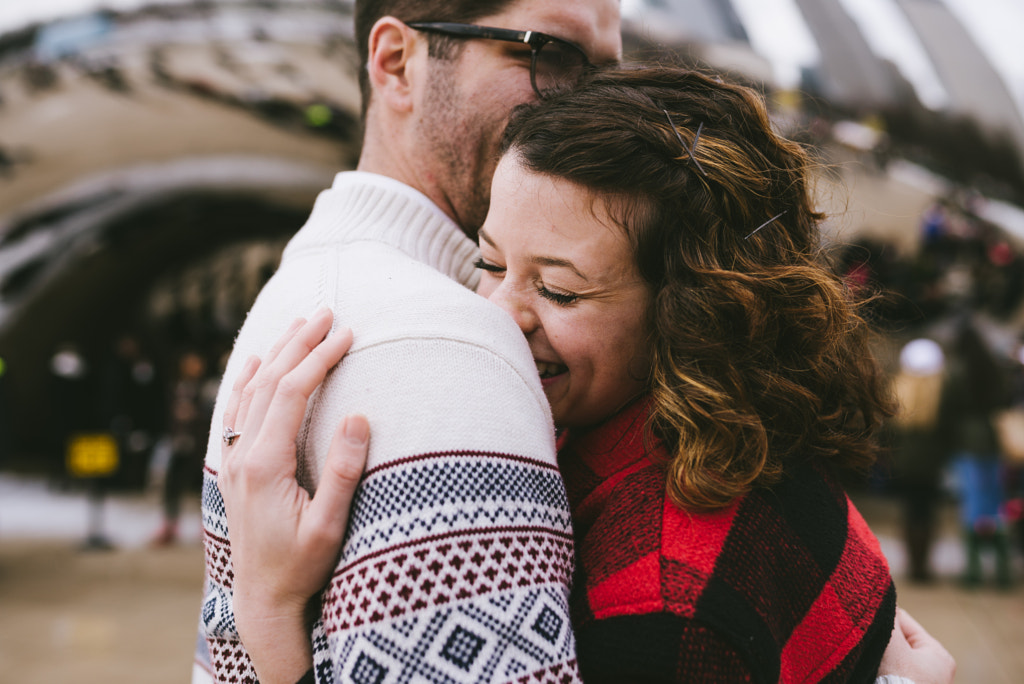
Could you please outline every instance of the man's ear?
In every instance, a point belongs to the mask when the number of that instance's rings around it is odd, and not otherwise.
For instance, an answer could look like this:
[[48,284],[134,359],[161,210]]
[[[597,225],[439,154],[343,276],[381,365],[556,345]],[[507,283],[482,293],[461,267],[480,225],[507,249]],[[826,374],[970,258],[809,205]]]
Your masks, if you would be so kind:
[[414,77],[418,70],[417,60],[414,59],[416,48],[425,49],[425,45],[420,44],[417,33],[399,20],[390,16],[385,16],[377,21],[369,33],[367,70],[372,91],[372,100],[379,100],[396,111],[410,111],[413,103],[412,97]]

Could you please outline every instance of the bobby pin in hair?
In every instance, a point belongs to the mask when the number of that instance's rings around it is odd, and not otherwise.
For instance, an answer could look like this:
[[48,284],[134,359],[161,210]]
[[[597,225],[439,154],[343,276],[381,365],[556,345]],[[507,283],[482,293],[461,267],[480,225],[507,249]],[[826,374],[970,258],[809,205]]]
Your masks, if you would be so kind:
[[703,122],[700,123],[691,146],[687,146],[675,125],[668,111],[663,109],[670,126],[677,137],[680,143],[687,152],[690,160],[694,163],[702,175],[707,176],[707,174],[702,167],[695,155],[695,149],[698,142],[701,131],[703,127]]
[[747,235],[744,239],[748,239],[759,231],[783,216],[783,215],[787,213],[787,209],[783,211],[762,224]]

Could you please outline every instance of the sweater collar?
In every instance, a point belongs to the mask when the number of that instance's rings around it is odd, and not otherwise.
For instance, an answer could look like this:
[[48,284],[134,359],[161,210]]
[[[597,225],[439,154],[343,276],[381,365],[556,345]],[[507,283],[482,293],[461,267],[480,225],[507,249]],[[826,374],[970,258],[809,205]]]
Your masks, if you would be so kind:
[[307,250],[315,250],[360,241],[370,241],[388,245],[437,270],[468,288],[475,289],[479,279],[479,272],[472,263],[478,254],[477,245],[426,196],[410,186],[388,177],[368,172],[350,171],[337,174],[331,188],[321,192],[306,223],[290,242],[285,252],[285,257]]

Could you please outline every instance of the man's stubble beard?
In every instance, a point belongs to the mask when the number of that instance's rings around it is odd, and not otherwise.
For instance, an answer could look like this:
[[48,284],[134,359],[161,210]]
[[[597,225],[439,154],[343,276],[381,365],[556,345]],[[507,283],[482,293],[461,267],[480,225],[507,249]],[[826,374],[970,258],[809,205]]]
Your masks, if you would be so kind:
[[436,180],[455,212],[461,228],[474,239],[487,214],[490,194],[490,184],[496,164],[494,145],[490,142],[497,133],[485,130],[487,123],[472,115],[457,87],[456,78],[458,59],[432,59],[431,79],[424,102],[424,115],[420,118],[418,135],[427,142],[426,154],[434,155],[434,166],[443,177]]

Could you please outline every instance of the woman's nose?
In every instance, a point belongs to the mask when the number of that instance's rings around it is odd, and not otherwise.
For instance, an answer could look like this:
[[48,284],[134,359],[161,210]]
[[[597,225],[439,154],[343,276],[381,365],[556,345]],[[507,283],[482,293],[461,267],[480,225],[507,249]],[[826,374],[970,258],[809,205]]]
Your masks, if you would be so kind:
[[538,320],[525,295],[511,287],[507,279],[489,295],[488,299],[507,312],[513,319],[524,335],[528,335],[538,327]]

